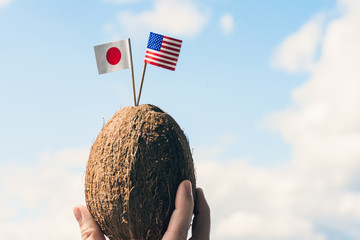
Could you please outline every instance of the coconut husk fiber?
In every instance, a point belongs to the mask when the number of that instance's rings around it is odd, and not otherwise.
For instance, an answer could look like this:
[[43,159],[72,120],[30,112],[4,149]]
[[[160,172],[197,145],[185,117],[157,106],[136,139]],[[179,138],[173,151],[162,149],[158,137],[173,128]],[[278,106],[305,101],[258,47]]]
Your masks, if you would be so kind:
[[94,219],[110,240],[160,240],[167,229],[170,218],[175,206],[175,198],[178,186],[185,178],[192,182],[194,197],[196,186],[194,168],[191,152],[187,139],[179,126],[173,118],[156,106],[150,105],[142,105],[134,107],[126,107],[121,109],[106,123],[92,146],[86,170],[85,183],[85,197],[88,208]]

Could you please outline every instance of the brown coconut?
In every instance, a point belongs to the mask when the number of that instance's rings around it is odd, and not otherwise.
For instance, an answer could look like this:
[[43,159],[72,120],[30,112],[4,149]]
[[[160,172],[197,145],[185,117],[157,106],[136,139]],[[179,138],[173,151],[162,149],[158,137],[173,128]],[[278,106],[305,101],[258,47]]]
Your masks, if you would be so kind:
[[196,186],[194,168],[191,152],[187,139],[179,126],[173,118],[156,106],[150,105],[141,105],[134,107],[126,107],[121,109],[108,121],[99,134],[91,150],[86,170],[85,185],[85,194],[87,206],[94,219],[110,240],[124,240],[161,239],[167,228],[170,218],[175,206],[175,198],[178,186],[184,179],[191,180],[194,194]]

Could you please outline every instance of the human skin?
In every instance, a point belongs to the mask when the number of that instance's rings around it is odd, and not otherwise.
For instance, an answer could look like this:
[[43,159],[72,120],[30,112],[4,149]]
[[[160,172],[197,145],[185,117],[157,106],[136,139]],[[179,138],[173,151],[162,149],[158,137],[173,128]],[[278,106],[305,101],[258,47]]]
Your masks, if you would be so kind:
[[[197,188],[197,199],[194,207],[194,203],[191,182],[185,179],[179,186],[176,194],[175,207],[170,220],[168,228],[163,237],[162,240],[186,240],[189,227],[190,226],[193,214],[194,214],[194,218],[192,226],[192,236],[189,240],[209,240],[210,236],[210,209],[203,192],[202,188]],[[104,235],[99,227],[92,217],[86,206],[79,205],[74,207],[73,212],[79,224],[82,240],[105,240]]]

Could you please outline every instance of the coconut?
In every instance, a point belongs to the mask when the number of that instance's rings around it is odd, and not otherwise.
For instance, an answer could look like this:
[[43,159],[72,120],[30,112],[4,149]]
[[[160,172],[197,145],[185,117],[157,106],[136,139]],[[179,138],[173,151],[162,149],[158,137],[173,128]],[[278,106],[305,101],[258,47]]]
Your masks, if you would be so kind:
[[110,240],[124,240],[161,239],[167,228],[172,213],[175,207],[175,198],[178,187],[182,180],[189,179],[192,183],[194,195],[196,187],[194,167],[190,148],[187,139],[179,126],[173,118],[156,106],[150,105],[141,105],[134,107],[126,107],[119,110],[103,127],[92,147],[86,169],[85,184],[85,197],[88,208],[94,219]]

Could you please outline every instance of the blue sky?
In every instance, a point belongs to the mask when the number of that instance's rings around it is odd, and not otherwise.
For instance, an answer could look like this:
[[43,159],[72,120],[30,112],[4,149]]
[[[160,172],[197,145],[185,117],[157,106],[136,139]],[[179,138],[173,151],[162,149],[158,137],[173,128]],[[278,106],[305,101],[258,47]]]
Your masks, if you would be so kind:
[[[116,14],[123,9],[130,11],[140,12],[152,6],[143,2],[118,4],[91,1],[86,4],[55,1],[15,1],[1,9],[2,48],[1,107],[3,117],[1,145],[4,146],[2,161],[34,161],[43,152],[90,145],[102,125],[103,117],[107,120],[122,106],[132,105],[131,86],[129,70],[105,75],[97,75],[93,46],[99,44],[115,40],[103,30],[106,23],[116,25]],[[258,126],[266,112],[284,107],[289,100],[289,90],[303,81],[305,76],[290,76],[270,68],[269,63],[272,51],[282,38],[296,29],[319,9],[329,8],[334,5],[334,1],[309,1],[305,4],[301,1],[268,3],[262,0],[255,4],[244,1],[201,1],[196,3],[208,18],[206,25],[198,32],[189,36],[178,34],[172,34],[184,41],[178,68],[174,73],[150,66],[146,74],[142,103],[151,103],[159,106],[173,115],[185,130],[194,145],[211,143],[225,133],[234,133],[241,148],[229,149],[230,154],[244,154],[257,162],[263,161],[264,155],[255,150],[261,145],[263,150],[272,155],[274,161],[285,160],[289,153],[279,136],[269,134]],[[122,38],[131,37],[134,57],[135,72],[138,86],[143,65],[144,51],[146,47],[148,31],[134,33],[127,36],[118,26],[117,33]],[[231,33],[224,35],[218,22],[220,17],[225,14],[233,15],[234,25]],[[22,143],[22,151],[17,151],[19,139]]]
[[[46,223],[52,229],[47,211],[60,208],[65,213],[57,222],[70,229],[65,237],[73,239],[79,236],[71,215],[71,206],[82,201],[82,176],[86,163],[88,151],[102,126],[121,107],[133,105],[130,70],[98,75],[93,46],[131,37],[136,85],[138,91],[148,35],[152,31],[184,40],[175,72],[152,66],[147,67],[141,102],[157,105],[175,118],[189,138],[198,172],[198,180],[208,194],[213,214],[213,239],[337,239],[358,239],[360,231],[352,228],[360,223],[360,210],[355,203],[360,197],[355,181],[360,153],[359,113],[356,107],[360,102],[356,91],[359,87],[359,48],[356,43],[360,36],[359,5],[356,0],[277,1],[193,0],[141,0],[47,1],[0,0],[0,28],[1,34],[0,57],[0,142],[1,148],[0,205],[8,210],[0,219],[9,230],[26,226],[35,230],[23,233],[35,240],[37,226]],[[274,213],[274,225],[263,228],[264,236],[254,230],[271,220],[270,213]],[[44,234],[44,238],[60,239],[55,230]],[[299,198],[305,202],[302,210],[294,210]],[[21,234],[9,231],[9,235],[22,240]],[[54,192],[51,184],[58,186],[60,191]],[[62,204],[57,201],[65,195],[66,201]],[[47,207],[37,213],[44,201]],[[221,173],[213,172],[217,169],[223,169]]]

